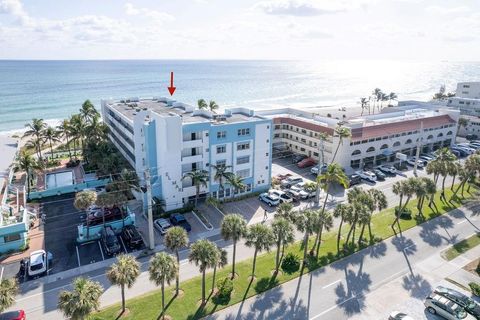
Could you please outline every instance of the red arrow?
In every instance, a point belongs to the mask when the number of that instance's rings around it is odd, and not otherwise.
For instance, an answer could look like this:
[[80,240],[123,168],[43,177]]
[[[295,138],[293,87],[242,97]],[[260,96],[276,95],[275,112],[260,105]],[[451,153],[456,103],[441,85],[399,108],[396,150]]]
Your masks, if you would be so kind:
[[169,85],[168,90],[171,96],[173,95],[176,89],[177,88],[173,85],[174,79],[173,81],[174,77],[174,73],[172,72],[171,71],[170,80],[170,87]]

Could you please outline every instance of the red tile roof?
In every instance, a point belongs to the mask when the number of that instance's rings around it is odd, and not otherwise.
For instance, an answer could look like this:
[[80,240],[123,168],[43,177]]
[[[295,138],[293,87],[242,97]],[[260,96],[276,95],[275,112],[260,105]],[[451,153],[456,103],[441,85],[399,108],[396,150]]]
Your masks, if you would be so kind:
[[316,124],[309,122],[291,118],[287,117],[275,117],[273,120],[274,124],[287,124],[299,127],[316,132],[322,132],[326,133],[330,135],[333,135],[334,129]]
[[372,138],[385,136],[398,133],[419,130],[422,122],[423,122],[423,128],[425,129],[438,127],[444,125],[452,124],[457,123],[448,115],[442,115],[433,117],[396,122],[378,125],[367,126],[359,128],[352,129],[352,141],[363,140]]

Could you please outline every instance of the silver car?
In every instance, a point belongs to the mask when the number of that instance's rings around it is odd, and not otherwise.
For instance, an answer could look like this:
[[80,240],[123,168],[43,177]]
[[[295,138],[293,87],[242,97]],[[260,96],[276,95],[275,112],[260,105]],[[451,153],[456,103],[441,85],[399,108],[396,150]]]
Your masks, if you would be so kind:
[[424,304],[428,312],[432,314],[437,314],[442,317],[446,319],[453,320],[465,319],[466,320],[475,320],[476,318],[465,311],[461,306],[450,300],[440,295],[435,293],[431,293],[425,300]]
[[169,220],[162,218],[158,219],[157,218],[154,222],[154,226],[163,236],[167,231],[168,229],[172,227],[171,222],[170,224]]

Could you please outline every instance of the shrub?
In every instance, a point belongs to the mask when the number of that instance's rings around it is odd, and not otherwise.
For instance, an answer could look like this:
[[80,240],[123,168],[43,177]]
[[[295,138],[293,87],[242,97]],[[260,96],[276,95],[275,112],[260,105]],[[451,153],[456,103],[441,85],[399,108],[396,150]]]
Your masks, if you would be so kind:
[[282,262],[281,267],[283,271],[289,274],[293,273],[299,270],[300,266],[300,258],[296,255],[290,252],[285,257]]
[[[405,208],[400,215],[400,218],[405,220],[409,220],[412,219],[412,213],[411,209],[407,208]],[[400,207],[395,207],[395,214],[397,215],[400,209],[398,208]]]
[[229,303],[233,289],[233,282],[228,276],[217,281],[217,287],[218,291],[216,295],[214,296],[213,301],[216,304],[226,305]]
[[472,292],[475,296],[480,297],[480,285],[476,283],[472,282],[471,283],[470,281],[469,286]]

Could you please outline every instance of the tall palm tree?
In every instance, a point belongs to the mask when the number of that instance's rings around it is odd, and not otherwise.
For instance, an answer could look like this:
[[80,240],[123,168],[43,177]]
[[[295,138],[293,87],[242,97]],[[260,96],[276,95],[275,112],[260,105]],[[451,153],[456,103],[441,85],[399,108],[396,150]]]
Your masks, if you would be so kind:
[[390,92],[388,95],[389,105],[391,105],[392,101],[397,100],[398,98],[397,94],[393,92]]
[[88,123],[85,129],[88,134],[89,139],[98,140],[102,140],[106,138],[108,131],[108,127],[105,123],[101,122],[101,121],[100,117],[93,117]]
[[363,116],[364,111],[367,107],[368,103],[368,99],[363,97],[360,99],[361,109],[361,116]]
[[226,266],[228,262],[228,253],[225,249],[219,248],[217,246],[216,260],[213,267],[212,284],[212,292],[214,291],[216,278],[217,268],[222,268]]
[[122,313],[126,312],[125,311],[125,287],[131,288],[137,279],[140,274],[140,265],[138,261],[134,257],[130,255],[126,255],[122,254],[117,257],[117,262],[112,264],[106,274],[106,275],[110,282],[114,285],[120,286],[121,290],[122,306]]
[[463,170],[463,167],[460,162],[456,161],[456,163],[455,161],[451,167],[450,166],[449,175],[452,176],[451,192],[452,190],[453,192],[455,183],[456,178],[460,173],[461,170]]
[[73,291],[61,291],[58,297],[58,308],[63,312],[65,316],[73,320],[79,320],[86,319],[94,310],[98,310],[100,306],[100,297],[103,292],[103,286],[98,282],[81,277],[77,277],[73,282]]
[[279,218],[276,217],[272,224],[272,230],[277,248],[275,262],[275,271],[278,273],[280,265],[284,255],[285,246],[293,242],[295,238],[294,237],[294,231],[292,226],[290,222],[286,219],[281,217]]
[[256,260],[258,252],[261,252],[265,250],[270,250],[270,248],[274,242],[274,235],[271,228],[263,224],[256,224],[249,227],[246,237],[245,246],[254,248],[254,253],[252,271],[251,275],[253,280],[254,275],[255,277]]
[[437,170],[440,176],[442,176],[442,189],[441,196],[446,202],[445,193],[445,182],[446,178],[452,170],[452,167],[456,165],[454,164],[457,159],[455,155],[447,148],[443,148],[436,151],[436,159],[433,160],[434,165],[437,164]]
[[18,283],[16,279],[15,278],[11,278],[9,279],[4,279],[0,280],[0,313],[11,306],[15,303],[15,297],[18,292]]
[[283,218],[287,220],[288,222],[293,223],[296,215],[294,211],[293,210],[293,204],[289,203],[284,202],[284,203],[279,204],[276,211],[275,218]]
[[204,99],[200,99],[197,101],[197,105],[200,110],[206,110],[208,109],[208,105]]
[[333,155],[331,163],[334,163],[334,161],[338,152],[340,145],[342,145],[344,140],[350,137],[351,137],[351,132],[350,128],[342,126],[343,125],[337,125],[337,126],[334,131],[335,136],[339,137],[339,141],[336,148],[334,155]]
[[24,152],[22,152],[19,156],[16,167],[18,169],[25,172],[26,176],[27,194],[27,198],[29,197],[31,189],[33,175],[36,170],[40,170],[43,168],[41,164],[37,161],[36,162],[35,158],[28,154]]
[[[184,228],[178,226],[174,226],[176,227],[169,228],[166,233],[164,239],[164,244],[167,248],[175,253],[178,268],[180,267],[180,263],[179,250],[188,246],[189,240],[187,233]],[[176,296],[179,292],[179,269],[176,275]]]
[[[105,214],[106,208],[111,208],[115,204],[114,199],[114,194],[116,193],[104,192],[106,193],[102,193],[98,194],[95,204],[102,209],[102,218],[103,226],[105,227],[106,220],[105,219]],[[87,216],[87,221],[89,220]]]
[[379,110],[383,109],[383,102],[388,101],[389,101],[389,95],[384,93],[382,93],[380,98],[381,100],[381,105],[380,103],[381,109]]
[[243,178],[237,175],[233,174],[232,174],[227,177],[227,182],[231,185],[234,190],[234,192],[231,197],[235,197],[233,196],[240,191],[245,189],[246,188],[246,184],[243,182],[244,180]]
[[100,116],[100,115],[93,105],[90,100],[86,100],[82,105],[80,109],[80,116],[85,122],[86,123],[92,123],[93,119],[101,117]]
[[215,101],[211,100],[209,102],[208,108],[211,112],[216,113],[216,112],[219,108],[218,104]]
[[71,135],[70,122],[68,119],[64,119],[57,128],[59,132],[59,136],[65,138],[66,140],[66,146],[68,150],[69,154],[69,158],[72,159],[72,157],[70,145],[70,139]]
[[[365,202],[371,207],[369,209],[370,213],[370,217],[371,218],[371,214],[375,211],[380,211],[386,209],[388,206],[388,202],[385,193],[380,190],[376,189],[368,189],[367,194],[370,198],[370,200]],[[371,226],[371,219],[368,220],[368,221],[368,228],[370,237],[372,237]]]
[[195,196],[195,207],[197,207],[197,205],[201,187],[207,187],[207,183],[209,179],[209,175],[208,171],[204,170],[193,170],[195,171],[187,172],[182,178],[182,180],[189,179],[192,181],[192,185],[195,186],[196,193]]
[[33,139],[26,142],[25,147],[28,149],[32,149],[34,150],[38,160],[41,160],[41,149],[43,145],[43,140],[39,140]]
[[305,267],[307,257],[309,237],[316,232],[318,224],[318,212],[311,210],[305,210],[300,212],[299,212],[295,219],[295,226],[299,231],[304,233],[303,245],[304,249],[303,260],[303,264]]
[[[395,219],[391,226],[392,228],[399,220],[402,213],[403,213],[411,198],[415,194],[415,190],[419,180],[415,177],[411,177],[406,180],[397,182],[393,185],[392,189],[393,193],[399,196],[399,205],[396,210],[396,214]],[[403,197],[406,197],[405,201],[402,205]]]
[[33,137],[33,138],[36,142],[37,150],[36,150],[39,155],[39,159],[42,159],[41,146],[43,142],[43,133],[47,126],[43,119],[35,118],[33,118],[31,123],[26,124],[25,127],[28,129],[24,132],[23,137]]
[[341,253],[340,252],[340,242],[342,227],[344,222],[347,221],[351,220],[352,209],[349,204],[338,204],[334,209],[333,214],[335,218],[340,218],[340,222],[337,235],[337,254]]
[[84,120],[79,114],[76,114],[71,117],[69,121],[70,123],[70,129],[72,140],[74,144],[74,152],[76,156],[77,141],[80,145],[80,147],[83,151],[84,147],[84,136],[86,132],[86,124]]
[[189,257],[189,261],[194,263],[195,265],[199,267],[199,270],[202,274],[202,305],[206,304],[205,293],[205,280],[206,270],[215,266],[218,261],[217,249],[216,245],[212,242],[205,239],[201,239],[192,244],[190,250]]
[[47,142],[48,140],[50,148],[51,155],[52,161],[53,159],[53,143],[60,142],[60,141],[59,137],[58,139],[59,133],[54,127],[48,126],[43,132],[43,137]]
[[311,205],[312,200],[315,200],[315,197],[310,197],[310,194],[314,193],[318,189],[319,189],[318,183],[314,182],[306,182],[303,187],[304,191],[308,193],[309,195],[309,201]]
[[[375,88],[372,93],[372,94],[374,97],[376,103],[377,109],[378,109],[380,105],[379,103],[381,99],[382,95],[382,93],[381,89],[377,88]],[[375,110],[375,106],[374,109],[372,110]]]
[[162,303],[162,310],[161,315],[164,320],[165,306],[165,283],[170,284],[171,281],[177,276],[178,268],[177,264],[174,258],[170,255],[164,252],[158,252],[151,258],[149,268],[148,267],[150,281],[153,281],[157,286],[161,285],[161,291],[162,295],[161,299]]
[[458,129],[461,129],[462,127],[466,128],[468,126],[469,122],[469,120],[465,118],[461,117],[458,120]]
[[232,179],[233,172],[228,172],[228,170],[232,167],[222,164],[218,164],[220,165],[211,165],[209,166],[215,170],[214,181],[218,182],[219,186],[219,190],[221,190],[223,195],[224,195],[224,181],[227,180]]
[[[77,210],[84,211],[85,211],[96,202],[97,198],[97,193],[93,191],[89,190],[85,190],[79,192],[75,195],[74,206]],[[87,239],[89,239],[89,233],[90,229],[89,226],[89,221],[88,216],[86,220],[87,232]]]
[[247,223],[244,217],[238,214],[227,214],[224,218],[221,224],[221,234],[223,238],[227,241],[232,240],[233,244],[232,269],[231,278],[233,279],[235,276],[235,268],[236,250],[237,242],[246,236],[247,232]]
[[355,187],[348,191],[347,197],[352,213],[348,221],[350,225],[350,229],[347,235],[345,243],[348,245],[351,236],[353,246],[355,240],[355,234],[358,223],[362,224],[366,218],[365,219],[366,212],[370,212],[374,210],[373,209],[372,198],[362,189],[358,187]]
[[463,176],[459,185],[455,191],[452,197],[456,196],[456,195],[461,188],[462,190],[462,197],[463,195],[463,189],[465,185],[472,177],[476,177],[478,172],[480,171],[480,155],[475,153],[467,157],[464,164],[462,172]]
[[316,243],[315,256],[317,258],[318,258],[322,239],[322,234],[324,230],[329,231],[333,226],[333,217],[331,213],[331,212],[324,210],[318,212],[318,239]]

